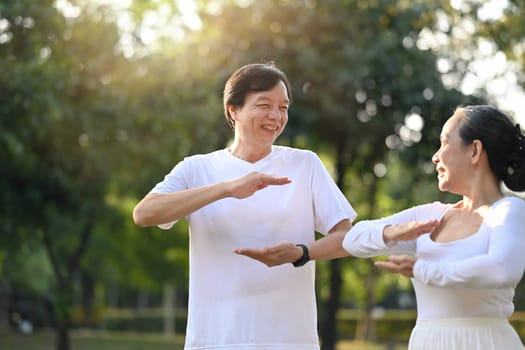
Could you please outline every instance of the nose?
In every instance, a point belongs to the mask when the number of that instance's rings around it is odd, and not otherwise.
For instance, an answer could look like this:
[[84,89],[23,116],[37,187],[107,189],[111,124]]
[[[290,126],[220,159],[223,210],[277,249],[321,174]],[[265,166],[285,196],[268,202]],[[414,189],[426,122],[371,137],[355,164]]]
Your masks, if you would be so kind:
[[440,150],[436,151],[433,155],[431,159],[434,164],[437,164],[439,161],[439,151]]
[[280,120],[281,118],[281,113],[278,106],[277,107],[271,108],[271,109],[268,114],[268,117],[272,119],[275,119]]

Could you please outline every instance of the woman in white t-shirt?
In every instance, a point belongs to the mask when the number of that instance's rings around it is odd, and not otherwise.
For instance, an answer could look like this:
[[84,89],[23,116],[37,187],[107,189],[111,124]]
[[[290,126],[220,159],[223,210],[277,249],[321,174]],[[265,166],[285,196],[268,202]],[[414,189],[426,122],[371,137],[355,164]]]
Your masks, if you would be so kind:
[[[445,124],[440,137],[441,146],[431,159],[436,166],[440,190],[462,195],[462,200],[454,204],[435,202],[408,209],[386,218],[358,222],[345,236],[343,246],[351,255],[365,258],[391,254],[387,261],[376,261],[377,266],[411,277],[416,294],[418,317],[409,341],[409,350],[523,350],[523,344],[508,320],[514,310],[513,299],[516,286],[523,276],[525,265],[525,201],[515,196],[504,196],[500,185],[502,181],[511,191],[525,191],[525,139],[518,124],[514,125],[509,117],[492,106],[469,106],[458,108]],[[293,258],[287,254],[295,250],[292,243],[282,243],[263,250],[242,250],[246,254],[270,266],[274,266],[288,262]]]
[[[270,350],[319,350],[315,288],[315,265],[308,260],[349,255],[342,247],[342,241],[356,214],[316,154],[310,151],[273,145],[286,126],[291,98],[289,82],[284,73],[272,64],[249,64],[239,69],[227,80],[224,91],[224,109],[226,118],[234,132],[234,141],[230,147],[205,154],[189,156],[183,160],[136,205],[132,216],[138,226],[159,226],[168,230],[178,219],[185,218],[189,221],[190,239],[189,251],[190,265],[188,317],[185,344],[185,350],[243,350],[247,349]],[[290,253],[294,264],[271,269],[235,253],[238,247],[264,247],[280,240],[289,240],[299,243]],[[315,231],[327,236],[315,241]],[[308,247],[315,247],[315,252],[308,254]]]

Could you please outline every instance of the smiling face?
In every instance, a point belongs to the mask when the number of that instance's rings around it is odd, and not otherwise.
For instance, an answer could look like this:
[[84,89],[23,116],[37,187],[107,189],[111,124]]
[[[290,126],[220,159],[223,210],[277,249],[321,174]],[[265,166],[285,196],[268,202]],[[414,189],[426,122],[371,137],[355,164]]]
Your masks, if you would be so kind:
[[266,148],[272,145],[278,137],[283,132],[288,120],[288,113],[289,101],[286,86],[281,80],[271,89],[267,91],[256,91],[248,93],[245,98],[243,106],[228,106],[228,110],[235,123],[235,128],[236,138],[241,142],[256,147]]
[[440,190],[458,194],[463,194],[471,173],[470,161],[472,153],[472,149],[471,145],[465,145],[459,134],[459,126],[461,125],[463,116],[461,112],[457,111],[444,125],[440,137],[440,147],[432,157],[432,161],[436,166],[436,170],[438,174],[438,185]]

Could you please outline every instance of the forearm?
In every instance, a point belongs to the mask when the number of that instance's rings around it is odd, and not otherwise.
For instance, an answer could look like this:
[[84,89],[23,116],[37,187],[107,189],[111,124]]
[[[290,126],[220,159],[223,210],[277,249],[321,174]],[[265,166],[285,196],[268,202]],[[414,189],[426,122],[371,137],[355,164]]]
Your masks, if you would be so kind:
[[312,260],[319,260],[340,258],[349,256],[350,254],[343,248],[342,243],[345,235],[352,227],[350,220],[346,219],[340,222],[336,225],[323,237],[315,241],[308,244],[309,253]]
[[342,243],[345,235],[347,231],[335,231],[309,244],[308,245],[311,260],[318,260],[333,259],[346,257],[351,255],[342,247]]
[[133,220],[137,225],[142,227],[155,226],[176,221],[186,216],[208,204],[220,199],[225,198],[229,196],[226,184],[222,183],[210,185],[177,192],[161,194],[162,193],[152,193],[145,196],[135,207],[133,211]]
[[415,241],[402,241],[398,242],[390,241],[384,237],[384,231],[391,223],[386,220],[364,220],[356,224],[346,235],[343,241],[343,248],[351,255],[362,258],[369,258],[382,255],[406,253],[411,254],[415,252]]

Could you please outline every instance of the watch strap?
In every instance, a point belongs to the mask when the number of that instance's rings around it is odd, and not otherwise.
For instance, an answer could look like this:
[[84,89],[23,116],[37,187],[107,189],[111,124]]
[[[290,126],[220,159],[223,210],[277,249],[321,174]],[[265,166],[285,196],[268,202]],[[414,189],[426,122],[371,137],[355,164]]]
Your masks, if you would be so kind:
[[303,251],[303,255],[297,260],[292,263],[294,267],[299,267],[304,265],[309,261],[310,261],[309,251],[306,245],[302,244],[296,244],[296,246],[301,247]]

